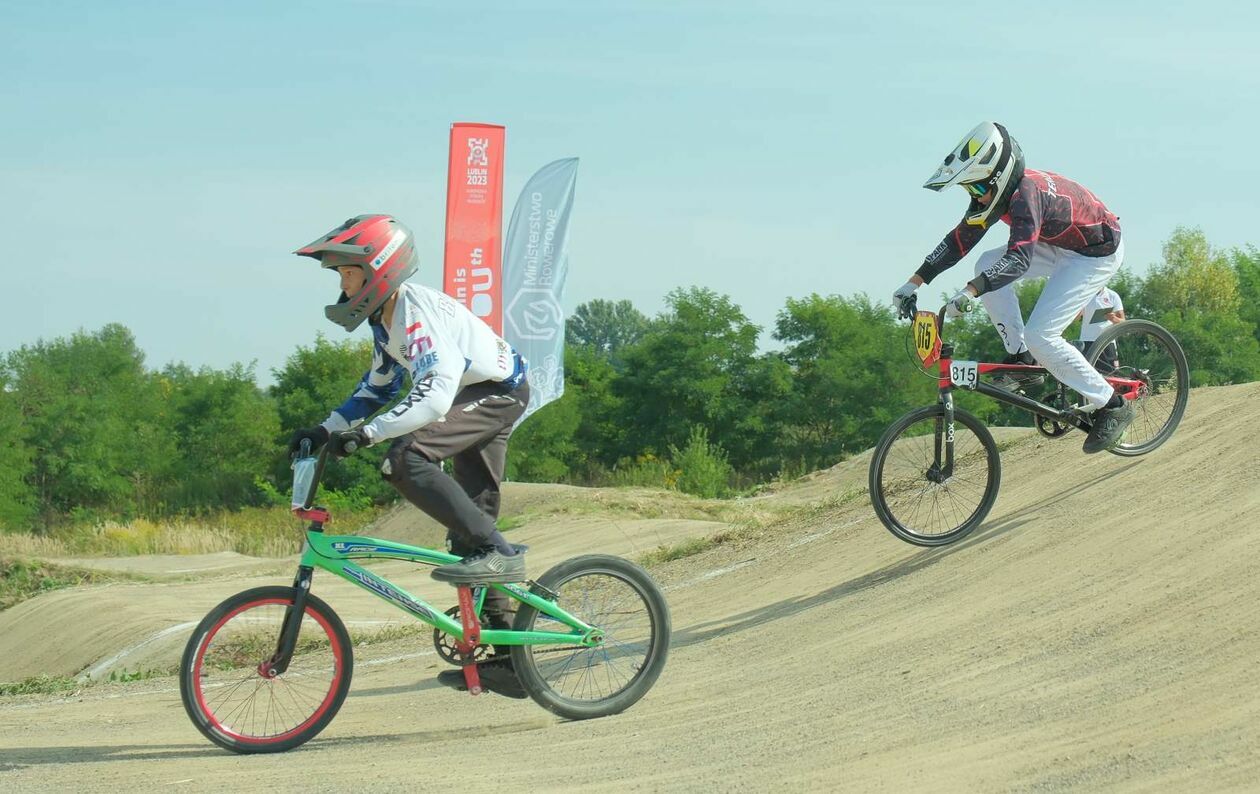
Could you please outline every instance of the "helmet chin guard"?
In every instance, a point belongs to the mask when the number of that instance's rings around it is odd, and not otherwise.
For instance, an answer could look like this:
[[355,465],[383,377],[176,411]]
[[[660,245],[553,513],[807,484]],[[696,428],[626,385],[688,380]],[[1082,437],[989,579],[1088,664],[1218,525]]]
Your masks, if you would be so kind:
[[408,228],[391,216],[379,214],[355,216],[294,253],[319,259],[323,268],[334,269],[347,266],[359,266],[366,272],[363,286],[352,295],[341,294],[338,302],[325,308],[325,317],[351,332],[379,309],[418,268],[413,235]]

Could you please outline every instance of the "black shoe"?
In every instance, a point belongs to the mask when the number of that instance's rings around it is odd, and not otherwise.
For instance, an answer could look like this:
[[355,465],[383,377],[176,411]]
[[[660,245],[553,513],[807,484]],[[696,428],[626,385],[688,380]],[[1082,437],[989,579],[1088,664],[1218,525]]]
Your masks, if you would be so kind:
[[[516,675],[509,656],[497,655],[478,665],[478,669],[481,685],[485,690],[516,699],[524,699],[528,696]],[[448,669],[438,673],[437,679],[440,684],[461,691],[467,690],[463,669]]]
[[[1033,372],[1005,371],[995,374],[991,381],[992,385],[1008,391],[1017,391],[1044,383],[1045,377],[1043,373]],[[1037,363],[1028,350],[1017,354],[1008,354],[1001,363],[1006,364],[1020,364],[1033,366]]]
[[1088,454],[1108,450],[1120,442],[1125,430],[1135,419],[1135,409],[1130,401],[1125,400],[1121,406],[1113,408],[1101,408],[1096,410],[1092,418],[1091,428],[1083,446],[1083,451]]
[[524,555],[520,553],[507,557],[493,547],[485,547],[457,562],[436,567],[431,573],[431,577],[436,580],[457,585],[464,584],[512,583],[526,580]]

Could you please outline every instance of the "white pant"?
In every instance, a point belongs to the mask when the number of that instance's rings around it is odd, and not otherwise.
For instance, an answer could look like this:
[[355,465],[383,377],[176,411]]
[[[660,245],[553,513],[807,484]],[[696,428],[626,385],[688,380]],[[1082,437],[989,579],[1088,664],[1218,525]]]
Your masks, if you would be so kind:
[[[1084,396],[1094,408],[1102,407],[1112,397],[1113,389],[1097,371],[1088,364],[1083,354],[1064,339],[1063,332],[1076,316],[1118,270],[1123,260],[1124,245],[1122,240],[1114,254],[1104,257],[1089,257],[1040,242],[1032,244],[1031,267],[1014,282],[980,297],[1008,352],[1014,354],[1026,348],[1040,364],[1062,383]],[[1045,287],[1030,316],[1027,325],[1023,322],[1015,289],[1019,279],[1047,277]],[[981,274],[1007,252],[1004,247],[983,252],[976,264],[976,275]]]

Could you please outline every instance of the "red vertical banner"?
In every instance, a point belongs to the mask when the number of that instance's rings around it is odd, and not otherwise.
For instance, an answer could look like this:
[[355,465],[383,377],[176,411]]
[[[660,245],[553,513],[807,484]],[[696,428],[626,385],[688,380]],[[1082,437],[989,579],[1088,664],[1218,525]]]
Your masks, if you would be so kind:
[[443,286],[445,293],[460,301],[498,333],[502,334],[501,233],[505,127],[498,125],[467,123],[456,123],[451,126]]

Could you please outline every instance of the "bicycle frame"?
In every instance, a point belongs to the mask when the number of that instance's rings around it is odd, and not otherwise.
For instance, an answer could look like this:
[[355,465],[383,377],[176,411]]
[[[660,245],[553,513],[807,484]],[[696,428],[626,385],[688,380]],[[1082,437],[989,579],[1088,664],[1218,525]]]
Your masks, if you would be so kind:
[[[935,467],[938,475],[943,479],[953,475],[954,414],[953,390],[957,388],[978,392],[998,401],[1029,412],[1035,415],[1088,432],[1091,426],[1087,416],[1071,408],[1059,409],[1019,393],[1002,389],[979,379],[981,375],[1006,371],[1043,373],[1055,379],[1044,367],[1033,365],[996,363],[958,360],[953,358],[953,345],[941,341],[937,352],[938,376],[938,401],[944,408],[943,427],[936,427]],[[1136,399],[1143,384],[1138,380],[1109,376],[1103,376],[1125,399]],[[934,315],[938,339],[943,338],[944,312],[944,308]],[[940,465],[944,451],[944,466]],[[942,451],[942,434],[945,447]]]
[[[315,568],[331,572],[373,594],[419,620],[451,636],[458,642],[484,643],[498,646],[575,644],[594,648],[603,642],[603,633],[557,605],[554,594],[547,598],[513,584],[487,584],[571,628],[570,632],[529,631],[481,629],[477,621],[458,621],[397,585],[353,562],[357,559],[392,559],[430,565],[440,565],[459,561],[461,557],[444,552],[365,536],[324,534],[324,524],[332,519],[327,509],[311,506],[329,453],[327,444],[318,457],[308,492],[301,504],[293,503],[293,514],[309,522],[297,573],[294,580],[294,603],[287,609],[275,654],[261,668],[267,677],[273,677],[286,671],[296,643]],[[484,601],[486,587],[478,587],[475,597],[475,611],[479,612]],[[469,627],[470,636],[466,636],[465,625]]]
[[[460,557],[435,550],[361,536],[327,536],[313,523],[307,533],[299,568],[319,568],[330,572],[366,590],[416,618],[462,641],[464,633],[462,624],[413,594],[355,563],[355,559],[393,559],[432,565],[439,565],[458,561]],[[501,591],[570,627],[571,633],[482,629],[480,633],[480,642],[497,645],[577,644],[593,646],[599,643],[598,630],[558,606],[556,602],[512,584],[489,584],[491,588]]]

